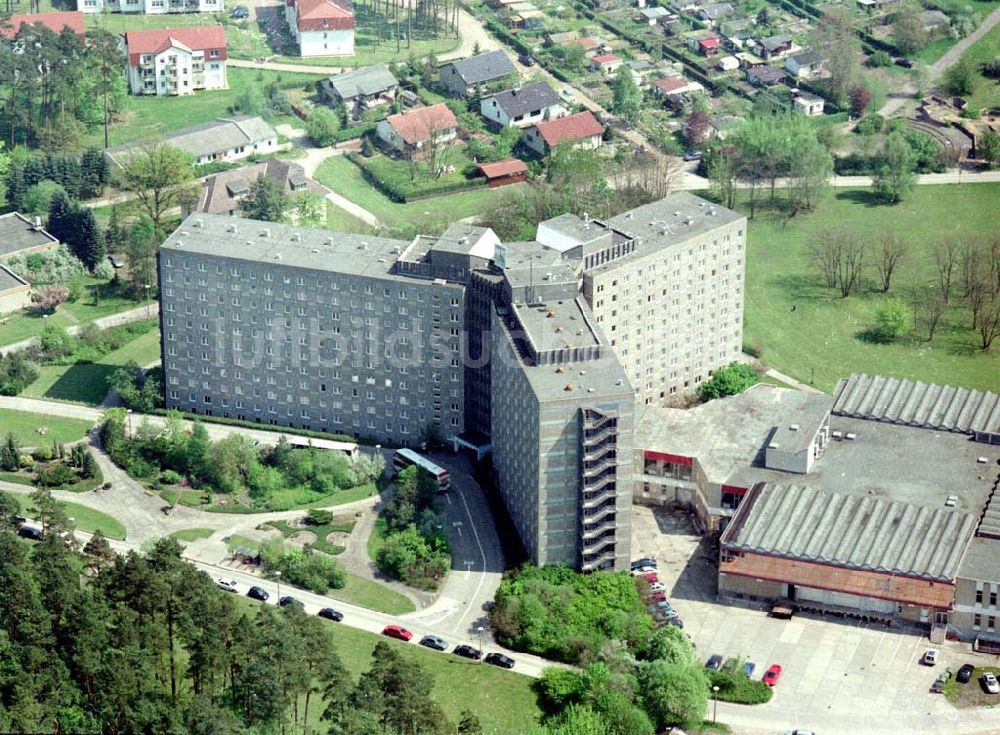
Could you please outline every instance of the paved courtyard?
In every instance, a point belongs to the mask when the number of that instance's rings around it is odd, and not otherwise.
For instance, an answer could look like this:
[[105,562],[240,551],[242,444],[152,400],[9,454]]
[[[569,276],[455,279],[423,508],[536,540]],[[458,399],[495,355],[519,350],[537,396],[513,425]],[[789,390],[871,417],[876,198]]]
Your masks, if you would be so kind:
[[636,506],[633,510],[633,558],[649,555],[658,559],[659,576],[703,660],[716,653],[728,658],[738,656],[756,663],[758,677],[773,663],[780,663],[784,671],[771,703],[754,707],[720,704],[718,719],[732,725],[734,733],[777,733],[796,728],[812,729],[821,735],[875,733],[1000,733],[1000,702],[992,709],[956,710],[940,695],[929,694],[929,686],[946,665],[956,669],[965,662],[997,665],[997,657],[972,654],[970,645],[952,642],[939,646],[942,662],[934,669],[919,665],[919,658],[930,644],[926,636],[840,618],[799,615],[789,621],[770,618],[765,611],[716,603],[715,549],[695,534],[686,515]]

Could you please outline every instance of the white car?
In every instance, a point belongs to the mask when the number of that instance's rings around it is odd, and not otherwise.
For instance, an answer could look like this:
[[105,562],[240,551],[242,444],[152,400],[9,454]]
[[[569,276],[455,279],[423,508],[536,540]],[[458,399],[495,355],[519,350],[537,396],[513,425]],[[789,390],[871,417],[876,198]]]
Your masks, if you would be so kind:
[[661,582],[655,582],[650,585],[651,591],[656,592],[666,592],[666,586]]
[[216,579],[217,586],[222,589],[229,592],[237,592],[237,580],[230,578],[221,577]]
[[922,658],[922,664],[929,666],[933,666],[937,664],[938,651],[935,649],[928,649],[924,654]]
[[656,573],[657,569],[653,567],[642,567],[632,570],[631,574],[635,577],[641,576],[650,573]]
[[1000,694],[1000,682],[998,682],[997,678],[992,672],[987,672],[983,674],[982,679],[985,685],[987,691],[991,694]]

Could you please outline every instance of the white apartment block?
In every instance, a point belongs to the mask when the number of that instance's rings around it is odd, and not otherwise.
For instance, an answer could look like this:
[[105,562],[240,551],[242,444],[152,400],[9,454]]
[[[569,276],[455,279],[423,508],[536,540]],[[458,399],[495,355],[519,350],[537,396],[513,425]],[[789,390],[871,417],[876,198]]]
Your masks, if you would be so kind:
[[131,94],[138,95],[173,96],[192,94],[198,90],[224,89],[228,86],[226,69],[227,49],[224,27],[214,26],[127,32],[123,37],[128,57],[127,80]]
[[299,48],[299,53],[302,57],[325,56],[342,56],[354,54],[355,20],[350,0],[286,0],[285,9],[286,20]]
[[224,11],[224,0],[77,0],[77,10],[87,14],[103,12],[114,12],[144,14],[189,13],[220,13]]

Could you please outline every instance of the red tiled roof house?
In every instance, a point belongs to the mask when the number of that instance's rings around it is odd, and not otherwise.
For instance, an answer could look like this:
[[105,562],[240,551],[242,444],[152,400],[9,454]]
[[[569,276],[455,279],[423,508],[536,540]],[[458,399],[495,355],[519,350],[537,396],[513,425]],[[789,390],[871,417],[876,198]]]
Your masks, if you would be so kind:
[[541,155],[545,155],[560,144],[570,144],[576,148],[596,149],[602,145],[604,128],[591,112],[585,111],[576,114],[540,123],[525,130],[522,139],[525,145]]
[[434,105],[398,114],[391,115],[376,124],[376,135],[390,149],[406,157],[419,157],[429,146],[448,144],[456,139],[458,121],[446,104],[439,103]]
[[223,25],[125,32],[124,37],[128,59],[127,79],[131,93],[135,95],[173,96],[191,94],[197,90],[225,89],[228,85],[226,72],[227,44]]
[[0,38],[11,40],[16,37],[24,25],[45,26],[59,35],[65,28],[69,28],[82,38],[85,34],[83,13],[75,11],[64,11],[33,14],[13,14],[0,30]]
[[285,9],[287,22],[299,48],[299,53],[302,57],[354,55],[355,18],[351,0],[286,0]]
[[609,74],[615,72],[624,63],[621,58],[613,54],[601,54],[592,57],[590,60],[591,67],[596,70]]

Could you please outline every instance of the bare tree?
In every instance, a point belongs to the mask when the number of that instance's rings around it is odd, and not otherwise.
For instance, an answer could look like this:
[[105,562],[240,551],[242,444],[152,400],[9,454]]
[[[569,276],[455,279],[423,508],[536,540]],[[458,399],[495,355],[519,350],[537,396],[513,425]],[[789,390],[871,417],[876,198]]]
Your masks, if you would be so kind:
[[979,312],[976,330],[980,336],[982,349],[985,352],[989,352],[993,342],[1000,334],[1000,299],[994,298],[986,302]]
[[847,239],[842,243],[843,255],[838,267],[837,284],[842,298],[847,298],[852,293],[860,288],[866,261],[866,243],[860,239],[855,240]]
[[636,192],[645,201],[654,201],[664,198],[672,191],[681,167],[678,162],[656,153],[640,150],[632,154],[626,165],[616,167],[609,177],[609,182],[612,188],[620,192]]
[[957,241],[950,239],[941,240],[933,247],[932,256],[937,273],[939,286],[941,290],[942,298],[945,304],[949,303],[955,273],[960,261],[961,247]]
[[927,342],[932,341],[934,334],[940,323],[945,311],[945,305],[934,287],[914,282],[910,287],[910,298],[913,311],[914,325],[915,330],[919,329],[927,331]]
[[846,239],[846,234],[842,230],[828,229],[821,231],[809,245],[809,251],[812,260],[821,273],[825,286],[832,288],[836,287],[840,261],[842,257],[842,251],[840,244]]
[[906,256],[908,252],[908,245],[894,232],[886,231],[875,239],[870,251],[870,261],[879,279],[880,289],[883,293],[890,291],[892,277],[899,264]]
[[866,263],[867,246],[863,240],[852,238],[842,230],[823,230],[809,247],[812,259],[821,272],[825,285],[831,288],[838,288],[842,297],[846,298],[859,288]]

